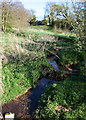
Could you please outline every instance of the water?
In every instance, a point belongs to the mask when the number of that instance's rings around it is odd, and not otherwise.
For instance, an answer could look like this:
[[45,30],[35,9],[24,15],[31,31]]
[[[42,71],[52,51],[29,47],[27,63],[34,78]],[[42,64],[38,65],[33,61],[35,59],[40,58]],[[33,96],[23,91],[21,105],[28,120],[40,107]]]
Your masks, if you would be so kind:
[[55,57],[52,57],[49,61],[48,59],[48,63],[52,65],[55,69],[56,71],[60,71],[60,69],[59,69],[57,64],[55,60],[54,61]]
[[[44,90],[45,90],[47,86],[51,85],[56,82],[54,81],[56,80],[51,80],[46,78],[42,78],[39,82],[39,84],[33,89],[32,90],[32,91],[27,93],[27,94],[22,97],[21,97],[16,100],[12,101],[9,103],[3,106],[2,110],[3,112],[3,114],[10,112],[15,113],[16,118],[27,118],[31,119],[30,118],[32,119],[35,111],[38,107],[39,101],[41,97],[41,96],[44,92]],[[48,60],[48,63],[52,65],[56,70],[59,70],[58,66],[55,60],[54,61],[54,57],[52,57],[51,60]]]
[[33,89],[31,93],[32,94],[28,96],[28,99],[32,100],[30,101],[32,102],[28,103],[28,107],[30,105],[29,111],[31,115],[33,114],[38,107],[38,103],[40,102],[38,102],[40,99],[42,94],[43,94],[46,87],[47,86],[51,85],[56,81],[54,80],[50,80],[46,78],[42,78],[39,82],[40,83],[36,86],[37,87]]
[[46,78],[42,78],[39,82],[39,84],[33,89],[31,90],[33,91],[29,91],[26,95],[22,95],[24,96],[17,98],[16,100],[10,101],[12,102],[5,104],[7,105],[3,105],[2,110],[4,116],[6,112],[7,113],[11,113],[10,112],[15,114],[15,118],[24,118],[22,119],[26,118],[30,120],[34,119],[33,118],[34,113],[37,108],[38,108],[38,104],[42,94],[43,94],[45,89],[46,89],[46,87],[56,82],[54,81],[56,80],[51,80]]
[[[52,85],[55,81],[56,80],[51,80],[46,78],[42,78],[39,82],[40,83],[36,86],[37,87],[33,89],[32,92],[30,96],[28,96],[28,99],[32,100],[31,101],[30,105],[31,105],[29,109],[30,114],[32,115],[34,113],[38,106],[38,102],[40,99],[42,94],[43,94],[46,87],[47,86]],[[52,57],[51,56],[51,60],[48,60],[48,63],[52,65],[55,69],[56,71],[60,71],[59,70],[58,66],[55,60],[54,59],[56,58]],[[28,105],[29,107],[29,104]]]

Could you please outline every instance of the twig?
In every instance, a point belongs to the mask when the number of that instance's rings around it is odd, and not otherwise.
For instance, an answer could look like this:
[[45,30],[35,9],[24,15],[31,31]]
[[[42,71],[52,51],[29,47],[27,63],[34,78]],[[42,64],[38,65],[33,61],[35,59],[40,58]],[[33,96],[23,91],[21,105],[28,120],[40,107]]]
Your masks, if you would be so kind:
[[50,53],[54,55],[59,59],[60,59],[59,56],[47,49],[44,50],[51,52]]

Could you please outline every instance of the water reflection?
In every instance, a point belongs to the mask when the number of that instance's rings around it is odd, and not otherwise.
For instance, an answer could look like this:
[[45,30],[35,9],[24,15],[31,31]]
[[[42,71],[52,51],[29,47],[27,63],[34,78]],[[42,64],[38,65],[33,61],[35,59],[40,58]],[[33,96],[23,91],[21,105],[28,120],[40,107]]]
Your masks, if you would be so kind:
[[50,61],[49,59],[48,62],[48,63],[52,65],[55,69],[56,71],[60,71],[60,69],[59,69],[57,64],[55,60],[54,61],[55,57],[51,57]]
[[36,86],[37,87],[33,89],[31,93],[32,94],[28,96],[28,99],[32,100],[30,101],[32,102],[28,103],[28,107],[30,105],[29,111],[30,115],[34,115],[33,114],[38,107],[38,104],[42,94],[43,94],[46,87],[47,86],[48,86],[54,83],[56,81],[54,80],[50,80],[46,78],[42,78],[39,82],[40,83]]

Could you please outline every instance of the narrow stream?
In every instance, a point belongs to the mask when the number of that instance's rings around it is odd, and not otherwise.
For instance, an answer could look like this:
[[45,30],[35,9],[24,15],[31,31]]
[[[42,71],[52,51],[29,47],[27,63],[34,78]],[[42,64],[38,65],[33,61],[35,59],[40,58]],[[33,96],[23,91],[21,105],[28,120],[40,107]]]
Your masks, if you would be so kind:
[[[46,87],[47,86],[48,86],[54,83],[55,81],[56,80],[51,80],[44,78],[43,78],[38,82],[40,83],[36,86],[37,87],[33,89],[31,93],[32,94],[28,96],[28,100],[29,98],[31,100],[30,105],[29,111],[31,115],[34,113],[38,106],[38,102],[40,99],[42,94],[43,94]],[[29,102],[28,105],[29,107]]]
[[[34,89],[33,88],[31,92],[27,92],[29,93],[17,99],[12,101],[9,103],[5,105],[3,105],[2,110],[3,115],[5,115],[5,113],[10,113],[8,112],[15,113],[15,117],[18,118],[29,118],[29,120],[32,119],[30,120],[34,119],[32,118],[35,111],[38,107],[38,103],[40,99],[42,94],[43,94],[46,87],[47,86],[48,86],[54,83],[55,81],[56,80],[51,80],[46,78],[42,78],[39,82],[39,83]],[[48,63],[53,65],[53,66],[56,70],[60,70],[59,69],[57,65],[56,61],[54,61],[54,58],[51,58],[51,60],[48,60]]]

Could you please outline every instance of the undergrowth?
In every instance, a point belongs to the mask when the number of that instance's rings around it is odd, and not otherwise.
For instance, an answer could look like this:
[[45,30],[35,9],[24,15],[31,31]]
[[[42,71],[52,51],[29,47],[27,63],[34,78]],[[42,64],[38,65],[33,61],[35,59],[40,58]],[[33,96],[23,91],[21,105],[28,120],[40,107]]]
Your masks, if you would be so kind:
[[35,86],[35,85],[40,76],[42,76],[44,74],[43,71],[45,67],[50,70],[50,66],[47,64],[47,60],[46,57],[44,57],[39,60],[34,59],[34,60],[27,59],[23,61],[24,60],[12,60],[5,64],[3,62],[2,75],[3,76],[2,80],[4,84],[3,90],[3,94],[2,99],[3,103],[9,102],[10,101],[17,96],[17,95],[22,94],[24,93],[26,89],[32,86],[36,87]]
[[[57,82],[52,85],[46,88],[45,92],[42,96],[39,104],[39,108],[36,111],[36,119],[40,119],[47,120],[45,119],[54,120],[61,119],[59,120],[68,119],[86,119],[86,91],[85,87],[86,85],[86,81],[84,76],[72,76],[67,78],[63,81]],[[62,107],[62,109],[59,109],[59,107]]]

